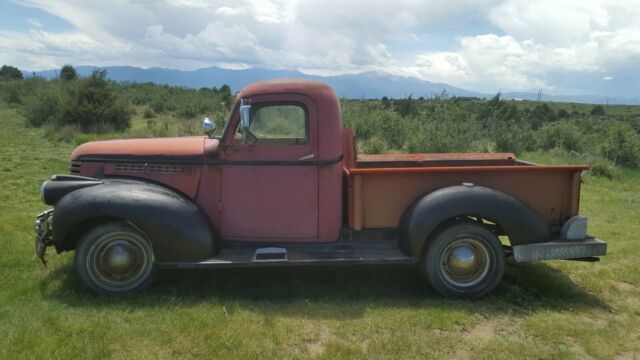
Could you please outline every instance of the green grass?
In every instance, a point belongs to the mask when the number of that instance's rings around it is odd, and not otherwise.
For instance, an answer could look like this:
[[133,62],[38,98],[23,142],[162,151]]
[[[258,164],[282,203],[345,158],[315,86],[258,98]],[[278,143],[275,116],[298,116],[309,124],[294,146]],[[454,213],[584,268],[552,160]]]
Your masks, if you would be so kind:
[[[156,284],[142,294],[119,297],[97,297],[84,290],[73,270],[73,254],[49,255],[49,269],[42,270],[34,255],[32,225],[35,215],[46,208],[37,196],[40,183],[52,174],[66,172],[72,144],[51,142],[41,129],[24,128],[24,120],[12,109],[0,108],[0,272],[0,358],[156,359],[191,358],[457,358],[489,359],[538,358],[640,358],[640,253],[636,239],[640,229],[640,171],[622,170],[616,181],[586,176],[580,211],[590,217],[590,231],[609,242],[609,253],[599,264],[562,261],[509,266],[505,278],[494,293],[476,302],[444,300],[428,287],[413,268],[391,267],[214,270],[162,272]],[[568,160],[561,156],[532,153],[521,157],[541,162]]]

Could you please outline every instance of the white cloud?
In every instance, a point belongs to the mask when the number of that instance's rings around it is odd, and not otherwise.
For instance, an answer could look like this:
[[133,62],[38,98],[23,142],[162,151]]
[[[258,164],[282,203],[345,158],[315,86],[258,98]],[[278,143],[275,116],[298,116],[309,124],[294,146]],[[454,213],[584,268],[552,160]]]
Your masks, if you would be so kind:
[[42,24],[41,23],[38,19],[28,18],[27,21],[30,24],[38,28],[42,28]]
[[[373,1],[369,0],[297,0],[293,1],[235,0],[188,0],[89,2],[78,0],[17,0],[22,4],[42,9],[71,23],[76,31],[55,33],[38,29],[27,32],[0,31],[0,62],[11,63],[33,70],[55,67],[64,64],[158,66],[189,69],[221,64],[235,68],[257,67],[299,69],[308,73],[329,74],[379,70],[485,91],[508,90],[555,89],[554,74],[600,74],[599,78],[612,74],[611,69],[624,70],[640,58],[640,1],[560,0],[466,0],[443,2],[432,0]],[[443,51],[433,47],[431,32],[450,40]]]

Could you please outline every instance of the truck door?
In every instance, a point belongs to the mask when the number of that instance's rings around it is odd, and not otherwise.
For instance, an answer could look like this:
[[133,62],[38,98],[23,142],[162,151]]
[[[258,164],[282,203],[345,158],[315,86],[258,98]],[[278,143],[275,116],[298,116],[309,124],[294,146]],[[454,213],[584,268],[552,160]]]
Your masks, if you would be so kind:
[[221,235],[224,239],[244,241],[299,242],[318,240],[318,168],[317,111],[312,101],[307,96],[287,94],[256,96],[248,100],[251,105],[251,123],[249,129],[254,143],[243,143],[237,111],[225,137],[223,166]]

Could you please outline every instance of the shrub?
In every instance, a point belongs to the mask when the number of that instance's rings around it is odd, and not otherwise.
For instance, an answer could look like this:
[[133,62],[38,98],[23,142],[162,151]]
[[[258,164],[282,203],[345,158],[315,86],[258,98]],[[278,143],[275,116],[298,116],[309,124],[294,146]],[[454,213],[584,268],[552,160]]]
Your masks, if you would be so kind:
[[601,152],[603,156],[618,165],[633,167],[640,165],[640,137],[630,125],[626,123],[620,123],[610,129],[607,137],[601,148]]
[[601,105],[597,105],[593,107],[590,113],[593,116],[601,116],[605,114],[605,110],[603,106]]
[[146,119],[150,119],[155,117],[155,114],[151,108],[147,107],[146,107],[143,113],[143,118]]
[[416,101],[412,99],[411,94],[407,97],[402,99],[395,100],[393,106],[395,111],[403,117],[413,116],[417,115],[418,110],[416,105]]
[[369,154],[378,154],[383,153],[387,149],[387,145],[383,140],[375,136],[365,140],[361,145],[361,149],[362,153]]
[[22,95],[22,86],[21,82],[13,81],[14,82],[9,82],[1,84],[0,91],[0,95],[3,101],[9,104],[20,104],[23,102]]
[[192,103],[186,103],[181,106],[180,107],[176,114],[179,117],[185,119],[191,119],[197,116],[199,112],[199,111],[196,106]]
[[56,122],[60,114],[59,105],[60,100],[58,94],[50,89],[48,91],[44,91],[28,98],[27,99],[22,109],[25,117],[29,125],[36,127],[39,127],[47,123],[52,123]]
[[60,115],[57,122],[57,126],[76,125],[84,132],[93,131],[107,131],[111,129],[122,131],[129,127],[131,112],[127,104],[116,96],[115,90],[111,88],[106,80],[106,70],[95,70],[90,77],[78,80],[69,86],[60,103]]
[[603,161],[592,164],[588,174],[598,177],[602,177],[610,179],[617,178],[618,172],[616,166],[609,162]]
[[540,149],[547,150],[554,148],[560,148],[566,151],[582,151],[582,145],[583,135],[579,127],[571,123],[565,122],[561,122],[559,123],[545,124],[537,133],[537,138]]

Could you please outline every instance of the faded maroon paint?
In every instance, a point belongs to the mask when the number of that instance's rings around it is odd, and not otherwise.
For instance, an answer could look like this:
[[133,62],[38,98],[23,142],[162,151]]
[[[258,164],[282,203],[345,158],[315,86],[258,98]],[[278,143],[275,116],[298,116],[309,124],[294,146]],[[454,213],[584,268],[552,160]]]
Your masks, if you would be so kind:
[[[279,79],[254,83],[246,87],[239,92],[236,97],[237,100],[244,98],[252,100],[256,95],[279,94],[284,95],[288,98],[293,95],[298,95],[308,97],[314,104],[319,113],[318,124],[318,149],[317,160],[332,160],[342,155],[342,124],[340,108],[340,103],[334,91],[328,86],[317,81],[300,79]],[[231,126],[226,129],[230,130]]]
[[202,174],[199,188],[196,199],[196,203],[205,213],[210,220],[217,234],[220,235],[221,221],[221,206],[222,172],[222,165],[204,165],[202,169]]
[[101,141],[89,142],[78,146],[73,152],[71,156],[71,160],[77,160],[79,156],[102,155],[114,156],[118,155],[127,156],[160,156],[183,157],[202,156],[205,136],[195,136],[193,137],[155,138],[143,139],[125,139]]
[[[221,233],[224,238],[233,240],[256,241],[278,239],[286,239],[290,241],[309,241],[313,242],[318,240],[318,166],[286,166],[270,165],[266,162],[286,161],[291,162],[311,156],[315,159],[318,152],[318,131],[317,110],[313,101],[307,96],[296,94],[255,94],[248,99],[252,105],[290,101],[302,104],[306,107],[308,115],[309,138],[306,144],[292,145],[267,145],[263,144],[249,145],[234,137],[234,132],[228,131],[223,140],[224,151],[223,155],[222,208]],[[238,119],[234,118],[228,128],[236,130]],[[247,165],[248,161],[259,161],[261,165]],[[226,161],[245,162],[240,165],[230,164]]]
[[[186,170],[179,174],[169,174],[154,171],[148,164],[140,164],[146,169],[142,172],[136,171],[127,171],[121,169],[124,164],[116,162],[104,163],[104,176],[119,177],[138,178],[148,180],[166,185],[177,190],[190,198],[195,198],[198,190],[201,176],[202,165],[179,165]],[[169,164],[165,166],[175,166]]]
[[[118,161],[117,157],[121,155],[123,160],[138,156],[151,157],[165,157],[188,158],[194,160],[203,158],[205,151],[209,153],[217,151],[219,141],[215,139],[209,139],[204,136],[189,137],[160,138],[146,139],[131,139],[100,141],[86,143],[76,148],[71,157],[72,161],[79,159],[83,161],[80,175],[98,177],[106,176],[111,177],[122,177],[143,179],[164,184],[177,190],[191,198],[195,198],[197,194],[201,176],[202,166],[198,164],[187,166],[185,173],[175,174],[168,174],[153,171],[153,167],[148,164],[141,163],[137,165],[144,167],[144,171],[121,171],[122,166],[127,162]],[[105,155],[117,158],[112,161],[104,162],[97,162],[86,160],[82,160]]]
[[[241,241],[267,241],[282,240],[290,242],[328,242],[337,240],[342,222],[342,164],[338,161],[330,166],[224,165],[221,196],[216,210],[210,210],[211,216],[218,216],[223,237]],[[220,159],[232,161],[297,161],[302,158],[317,161],[338,160],[342,155],[342,126],[339,103],[336,95],[330,87],[315,81],[291,79],[257,82],[240,91],[221,144]],[[238,104],[241,98],[254,105],[265,102],[286,100],[303,103],[309,111],[310,137],[308,144],[292,146],[251,146],[243,144],[233,137],[239,121]],[[210,181],[202,181],[203,187]]]

